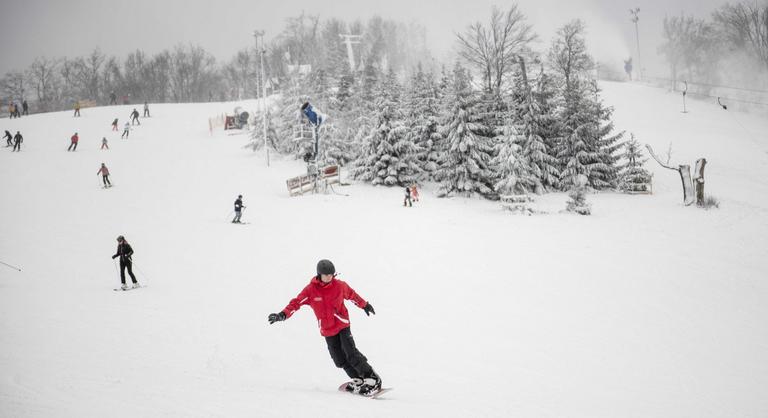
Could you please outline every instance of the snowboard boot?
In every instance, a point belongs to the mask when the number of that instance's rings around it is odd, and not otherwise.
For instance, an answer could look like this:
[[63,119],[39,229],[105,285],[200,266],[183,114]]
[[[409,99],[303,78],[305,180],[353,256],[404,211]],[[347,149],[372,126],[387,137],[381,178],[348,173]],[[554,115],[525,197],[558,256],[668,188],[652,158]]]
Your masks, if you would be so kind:
[[354,378],[349,382],[348,382],[346,388],[345,386],[345,391],[353,393],[357,393],[361,390],[360,389],[363,384],[363,379],[358,378]]
[[133,289],[141,287],[139,286],[141,285],[137,282],[133,283],[132,287]]
[[124,290],[128,290],[128,286],[127,285],[123,283],[121,286],[121,290],[126,291]]
[[370,376],[364,379],[363,380],[363,385],[360,387],[359,394],[365,396],[370,396],[374,394],[380,390],[382,385],[382,381],[380,377],[373,371]]

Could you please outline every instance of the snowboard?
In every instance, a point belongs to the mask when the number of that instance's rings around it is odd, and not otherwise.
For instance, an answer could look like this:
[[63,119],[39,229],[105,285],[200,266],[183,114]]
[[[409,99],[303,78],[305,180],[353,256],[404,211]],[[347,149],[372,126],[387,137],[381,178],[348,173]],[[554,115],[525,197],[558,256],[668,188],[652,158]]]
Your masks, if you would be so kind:
[[392,391],[395,388],[387,388],[381,387],[378,391],[364,395],[357,393],[346,391],[346,387],[349,382],[345,382],[339,386],[338,390],[341,392],[373,399],[377,399],[382,396],[388,392]]
[[120,288],[120,287],[112,289],[115,291],[129,291],[139,289],[145,286],[140,285],[139,286],[134,288],[135,287],[129,287],[125,289]]

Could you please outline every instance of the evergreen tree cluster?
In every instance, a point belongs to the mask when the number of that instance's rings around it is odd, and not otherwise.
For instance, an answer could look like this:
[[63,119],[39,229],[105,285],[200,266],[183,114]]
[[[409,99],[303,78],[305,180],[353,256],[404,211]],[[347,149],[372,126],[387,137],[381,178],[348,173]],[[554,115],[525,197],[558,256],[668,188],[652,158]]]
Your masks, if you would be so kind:
[[515,70],[511,88],[499,90],[478,88],[471,71],[457,60],[452,70],[433,71],[418,65],[408,71],[385,70],[379,62],[368,61],[357,71],[351,71],[343,60],[337,61],[341,68],[330,70],[321,68],[293,76],[282,96],[282,112],[270,122],[278,126],[280,150],[300,157],[305,152],[299,145],[303,140],[294,133],[309,128],[306,119],[297,113],[301,102],[308,99],[328,115],[326,131],[321,134],[319,159],[327,163],[349,164],[354,178],[376,185],[404,186],[423,181],[438,182],[440,196],[478,196],[495,200],[500,195],[568,191],[579,188],[577,180],[585,179],[584,188],[594,190],[614,189],[641,177],[642,160],[634,155],[629,167],[620,165],[622,157],[629,158],[629,153],[620,154],[623,132],[615,132],[611,119],[612,109],[601,102],[599,89],[592,77],[592,60],[585,50],[582,22],[574,21],[562,28],[545,57],[528,54],[528,61],[533,63],[525,74],[521,68]]

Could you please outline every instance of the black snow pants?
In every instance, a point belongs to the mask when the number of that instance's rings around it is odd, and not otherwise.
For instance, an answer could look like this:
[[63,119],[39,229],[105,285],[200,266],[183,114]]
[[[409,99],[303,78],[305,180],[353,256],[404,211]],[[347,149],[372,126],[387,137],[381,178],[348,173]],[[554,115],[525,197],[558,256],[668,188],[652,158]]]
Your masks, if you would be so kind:
[[373,376],[373,369],[369,364],[366,357],[356,348],[354,340],[349,327],[341,330],[338,334],[329,337],[325,337],[330,354],[336,366],[344,370],[350,378],[365,378]]
[[125,270],[127,269],[128,273],[130,276],[134,284],[138,282],[137,281],[133,272],[132,271],[132,262],[128,260],[123,261],[122,259],[120,262],[120,270],[121,280],[122,284],[125,284]]

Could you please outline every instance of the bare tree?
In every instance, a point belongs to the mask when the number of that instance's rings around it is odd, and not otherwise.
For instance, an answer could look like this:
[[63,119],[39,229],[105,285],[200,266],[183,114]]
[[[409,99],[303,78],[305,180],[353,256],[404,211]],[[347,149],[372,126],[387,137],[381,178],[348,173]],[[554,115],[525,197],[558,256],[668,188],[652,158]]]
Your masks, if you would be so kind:
[[39,111],[46,112],[54,109],[57,94],[58,78],[57,69],[59,65],[59,61],[55,59],[50,59],[43,57],[38,57],[32,63],[28,71],[28,79],[35,91],[39,109]]
[[566,92],[571,92],[575,86],[574,84],[578,78],[583,76],[594,67],[593,59],[588,55],[584,37],[585,29],[584,23],[581,20],[577,19],[570,22],[558,30],[556,38],[553,41],[549,53],[549,60],[550,64],[558,75],[563,79]]
[[713,57],[720,55],[714,52],[718,45],[713,25],[701,19],[697,19],[691,16],[682,16],[676,17],[665,17],[663,23],[663,37],[665,41],[659,48],[659,52],[663,53],[670,66],[672,82],[672,88],[676,89],[680,69],[685,69],[688,77],[697,77],[707,79],[707,74],[712,72],[716,63]]
[[527,24],[525,16],[518,10],[517,5],[513,5],[505,12],[494,6],[488,26],[478,22],[471,25],[462,33],[456,34],[459,47],[459,54],[471,67],[480,72],[485,91],[499,95],[503,91],[505,82],[517,61],[519,56],[536,37],[532,30],[531,25]]
[[745,50],[752,55],[768,69],[768,2],[761,5],[744,2],[736,5],[727,4],[714,13],[714,20],[720,24],[727,39],[734,45]]
[[170,81],[171,91],[174,101],[178,102],[201,101],[205,99],[205,93],[208,89],[209,83],[213,81],[213,73],[215,70],[215,60],[212,56],[199,46],[193,46],[185,47],[180,45],[175,47],[173,54],[171,55],[170,70]]
[[5,74],[1,81],[3,91],[4,95],[15,100],[20,100],[24,97],[25,89],[25,77],[23,72],[19,71],[12,71]]

